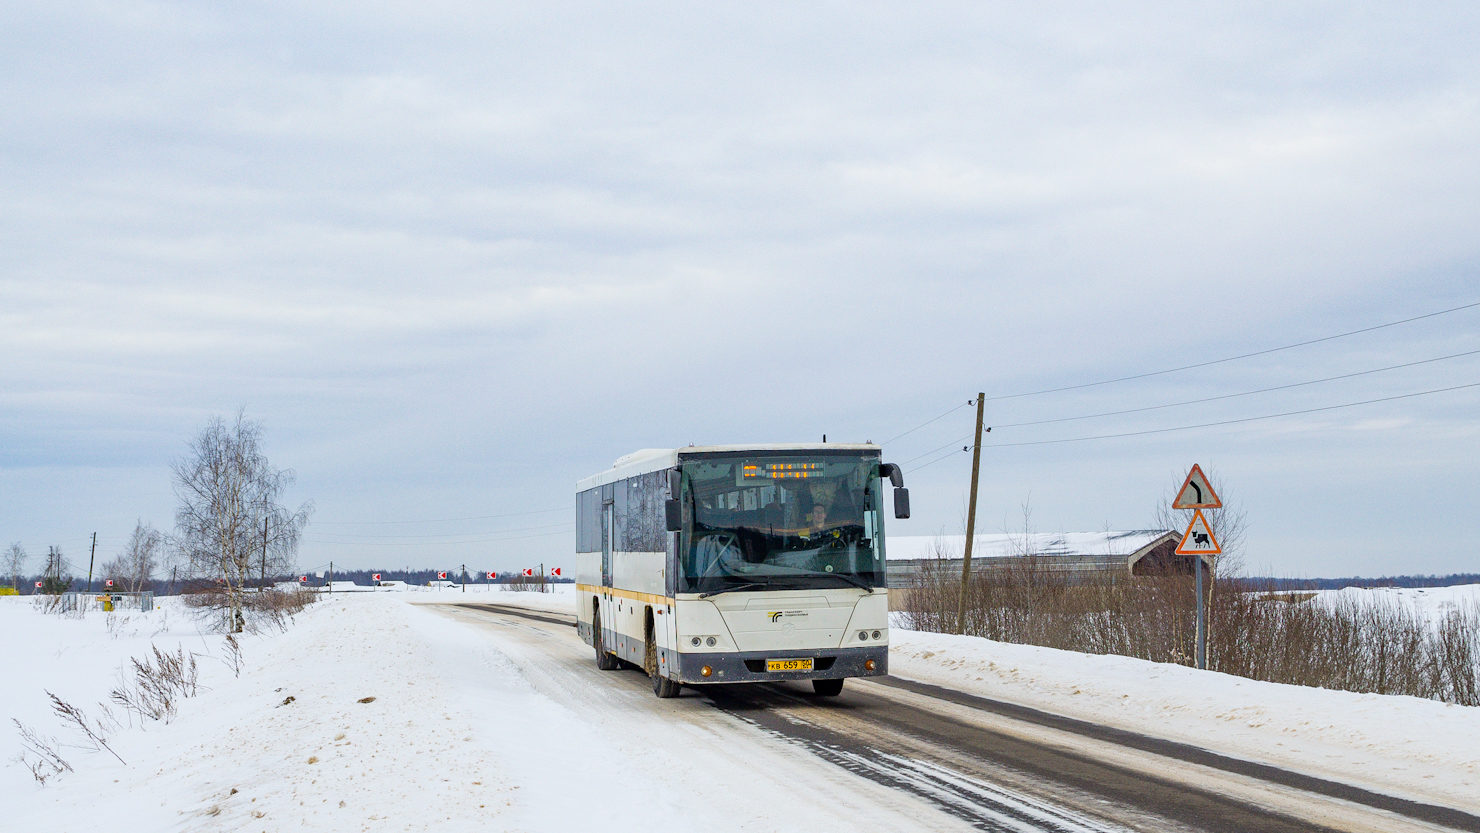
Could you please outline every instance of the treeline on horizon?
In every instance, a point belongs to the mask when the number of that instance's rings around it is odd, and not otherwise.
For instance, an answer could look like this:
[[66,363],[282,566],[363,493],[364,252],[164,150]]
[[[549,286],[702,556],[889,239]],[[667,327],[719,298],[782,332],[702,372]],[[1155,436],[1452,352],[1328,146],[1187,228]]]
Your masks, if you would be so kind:
[[[465,575],[468,584],[517,584],[538,582],[540,576],[525,577],[520,570],[505,572],[497,570],[497,578],[491,580],[486,578],[486,571],[470,571],[465,574],[457,570],[342,570],[335,568],[332,578],[335,582],[350,581],[363,585],[372,585],[376,574],[380,575],[380,581],[401,581],[413,585],[424,585],[429,582],[441,580],[461,583]],[[330,579],[326,570],[316,570],[308,574],[310,586],[322,586]],[[575,580],[570,577],[548,577],[544,580],[549,584],[570,583]],[[446,572],[447,579],[438,579],[438,572]],[[292,576],[291,580],[296,581],[299,576]],[[320,571],[326,574],[320,578]]]
[[1434,588],[1473,584],[1480,584],[1480,573],[1457,573],[1440,576],[1436,575],[1410,575],[1373,578],[1352,577],[1340,578],[1298,578],[1250,577],[1234,579],[1247,585],[1250,590],[1337,590],[1347,588],[1371,589],[1388,587],[1399,588]]
[[[421,586],[436,580],[438,572],[447,572],[447,581],[461,583],[462,573],[452,570],[336,570],[332,573],[334,582],[351,581],[360,585],[369,586],[374,584],[373,576],[379,572],[382,581],[402,581],[408,584]],[[486,573],[468,571],[467,577],[469,585],[492,585],[538,583],[540,577],[524,577],[521,571],[499,572],[495,580],[486,579]],[[265,583],[269,586],[286,583],[300,584],[299,577],[307,575],[306,587],[324,587],[329,580],[327,570],[310,572],[268,577]],[[191,590],[192,583],[182,579],[176,580],[167,577],[153,579],[142,590],[151,591],[157,596],[174,595]],[[20,575],[16,589],[20,595],[33,595],[39,592],[34,583],[43,579],[44,574]],[[66,591],[84,591],[88,589],[87,577],[62,575],[61,580],[66,583]],[[127,587],[106,588],[106,579],[94,576],[90,592],[127,592]],[[546,584],[574,583],[572,577],[545,577]],[[10,587],[10,577],[4,575],[0,580],[0,586]],[[326,572],[322,578],[318,572]]]

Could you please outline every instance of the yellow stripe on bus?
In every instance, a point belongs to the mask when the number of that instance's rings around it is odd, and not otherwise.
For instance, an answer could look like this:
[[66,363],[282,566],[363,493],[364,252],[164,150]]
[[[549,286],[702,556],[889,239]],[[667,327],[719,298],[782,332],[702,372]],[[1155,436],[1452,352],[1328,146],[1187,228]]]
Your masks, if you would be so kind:
[[603,587],[589,585],[577,584],[576,588],[578,592],[589,592],[619,597],[652,604],[669,605],[673,604],[675,599],[659,595],[622,590],[617,588]]

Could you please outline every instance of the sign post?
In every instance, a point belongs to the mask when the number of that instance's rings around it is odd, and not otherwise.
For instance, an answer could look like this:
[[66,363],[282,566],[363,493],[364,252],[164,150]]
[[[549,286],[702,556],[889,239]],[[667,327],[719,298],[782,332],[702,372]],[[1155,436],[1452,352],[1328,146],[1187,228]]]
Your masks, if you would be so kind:
[[1205,606],[1206,602],[1203,585],[1204,556],[1215,556],[1223,552],[1202,512],[1203,508],[1211,510],[1222,507],[1221,500],[1208,482],[1199,465],[1194,464],[1172,505],[1173,509],[1193,509],[1194,515],[1175,551],[1176,555],[1192,555],[1194,560],[1196,607],[1195,664],[1198,669],[1206,670],[1206,650],[1207,634]]

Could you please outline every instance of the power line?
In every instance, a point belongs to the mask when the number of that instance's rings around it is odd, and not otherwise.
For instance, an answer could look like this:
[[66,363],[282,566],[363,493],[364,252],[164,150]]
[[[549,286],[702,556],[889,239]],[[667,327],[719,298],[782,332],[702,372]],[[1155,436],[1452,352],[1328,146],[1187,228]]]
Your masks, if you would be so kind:
[[555,509],[537,510],[482,516],[474,516],[457,518],[393,521],[335,522],[319,521],[315,523],[323,525],[376,525],[399,524],[434,523],[473,520],[480,520],[565,511],[574,511],[574,507],[564,507]]
[[1027,397],[1099,386],[1162,375],[1259,356],[1338,339],[1413,322],[1480,306],[1480,301],[1409,318],[1282,346],[1219,359],[1195,363],[1167,369],[1092,382],[1049,389],[989,397],[985,397],[989,401]]
[[908,470],[906,473],[912,474],[951,457],[957,454],[964,453],[968,448],[955,449],[929,462]]
[[1084,415],[1017,423],[998,424],[993,427],[1004,428],[1032,426],[1128,414],[1222,400],[1345,379],[1382,372],[1432,363],[1454,358],[1480,354],[1480,350],[1473,350],[1440,357],[1318,379],[1217,396],[1138,408]]
[[1147,435],[1250,422],[1340,409],[1364,405],[1410,398],[1476,387],[1480,387],[1480,382],[1342,404],[1266,415],[1175,427],[1083,437],[991,444],[992,448],[1054,444]]
[[902,466],[936,453],[946,448],[971,439],[971,434],[950,442],[898,464]]
[[972,400],[950,409],[946,412],[923,423],[888,440],[885,440],[883,444],[892,442],[905,436],[953,413],[963,407],[973,404]]

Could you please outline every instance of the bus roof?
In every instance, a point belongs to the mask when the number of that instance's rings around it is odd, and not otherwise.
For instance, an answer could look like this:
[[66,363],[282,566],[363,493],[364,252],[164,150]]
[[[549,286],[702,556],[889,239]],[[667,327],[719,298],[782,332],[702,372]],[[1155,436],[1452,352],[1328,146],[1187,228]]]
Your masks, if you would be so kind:
[[580,492],[602,485],[637,475],[675,467],[680,457],[695,454],[706,454],[732,452],[748,452],[843,451],[880,452],[881,446],[869,443],[784,443],[780,444],[745,444],[692,446],[670,449],[643,449],[619,458],[614,462],[612,468],[577,482],[575,491]]

